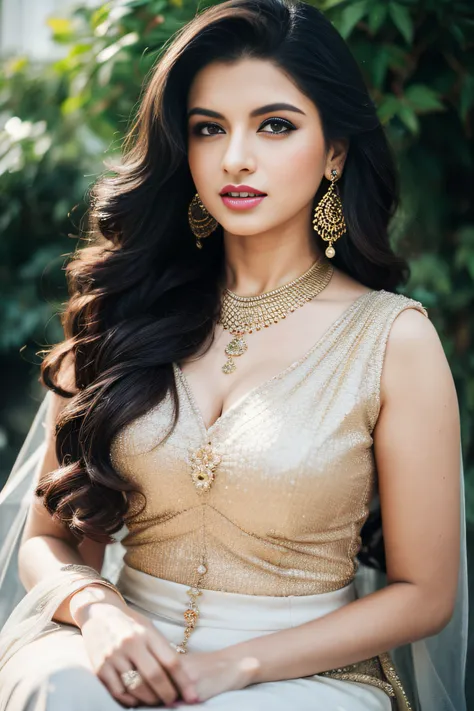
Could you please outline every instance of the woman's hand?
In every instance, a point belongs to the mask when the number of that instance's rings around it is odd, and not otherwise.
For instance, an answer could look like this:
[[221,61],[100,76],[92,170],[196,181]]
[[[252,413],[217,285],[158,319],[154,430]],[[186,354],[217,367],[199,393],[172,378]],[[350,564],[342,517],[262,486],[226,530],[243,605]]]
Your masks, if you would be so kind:
[[253,683],[255,675],[259,668],[259,661],[253,657],[243,657],[239,659],[235,659],[226,654],[225,650],[221,651],[202,653],[188,653],[184,655],[180,655],[182,668],[189,678],[194,681],[197,698],[201,702],[224,692],[241,689]]
[[[74,612],[74,618],[81,630],[85,645],[93,670],[115,699],[125,706],[133,707],[142,704],[158,706],[173,704],[179,697],[187,703],[193,703],[197,698],[195,687],[188,673],[183,667],[181,657],[171,647],[168,640],[156,630],[151,620],[124,604],[113,591],[105,591],[106,598],[98,602],[90,602]],[[124,672],[136,668],[144,682],[132,690],[126,690],[120,676]]]

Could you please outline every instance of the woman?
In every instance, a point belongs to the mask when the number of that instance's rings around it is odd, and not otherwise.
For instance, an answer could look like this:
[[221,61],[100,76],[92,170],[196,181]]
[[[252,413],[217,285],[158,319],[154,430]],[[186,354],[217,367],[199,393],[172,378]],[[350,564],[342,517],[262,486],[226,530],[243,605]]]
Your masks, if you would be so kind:
[[[411,703],[386,651],[441,633],[452,619],[458,585],[461,515],[458,407],[452,378],[438,337],[421,304],[394,292],[407,279],[406,263],[391,252],[386,230],[397,203],[396,175],[386,139],[353,58],[332,25],[311,5],[284,0],[231,0],[204,12],[178,33],[159,62],[142,101],[122,168],[98,184],[92,205],[98,244],[82,250],[68,268],[71,294],[64,317],[66,339],[47,355],[42,366],[43,383],[49,388],[47,434],[19,552],[19,573],[28,593],[13,612],[1,636],[1,711],[46,711],[189,705],[204,709],[371,711],[408,710]],[[389,586],[356,600],[354,580],[360,533],[377,487],[380,496]],[[461,689],[423,688],[435,674],[426,668],[413,694],[424,710],[462,708]],[[116,586],[98,573],[110,570],[104,562],[115,533],[125,533]]]

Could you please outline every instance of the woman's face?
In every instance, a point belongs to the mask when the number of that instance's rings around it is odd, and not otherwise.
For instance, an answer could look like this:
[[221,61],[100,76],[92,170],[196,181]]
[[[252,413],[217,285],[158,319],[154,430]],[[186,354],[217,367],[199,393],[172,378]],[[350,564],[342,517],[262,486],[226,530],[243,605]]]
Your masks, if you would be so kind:
[[[269,61],[246,58],[233,63],[214,62],[201,70],[194,79],[188,97],[188,157],[190,169],[199,196],[208,210],[228,233],[238,235],[258,234],[300,221],[304,213],[310,226],[312,204],[323,175],[329,178],[331,168],[338,167],[342,171],[342,156],[332,147],[326,150],[319,114],[313,102],[300,91],[283,71]],[[236,186],[245,185],[267,195],[262,200],[245,203],[245,199],[222,199],[221,194],[228,184]]]

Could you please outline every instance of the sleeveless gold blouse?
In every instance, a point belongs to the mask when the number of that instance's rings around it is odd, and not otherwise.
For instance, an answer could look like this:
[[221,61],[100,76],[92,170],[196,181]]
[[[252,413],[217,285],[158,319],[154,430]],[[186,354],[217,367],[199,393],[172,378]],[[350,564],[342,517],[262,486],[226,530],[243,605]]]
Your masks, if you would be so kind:
[[[280,596],[315,594],[336,590],[350,583],[355,576],[361,531],[377,481],[372,435],[380,409],[380,383],[386,343],[394,319],[405,309],[414,308],[428,315],[420,302],[383,290],[364,293],[342,314],[304,356],[244,395],[207,429],[183,371],[173,363],[181,410],[175,430],[167,437],[173,412],[170,394],[160,404],[125,427],[112,441],[111,462],[119,473],[146,496],[133,498],[131,512],[138,511],[127,523],[128,532],[122,543],[126,550],[124,560],[128,565],[152,575],[191,586],[204,544],[208,566],[203,588],[245,594]],[[208,441],[221,458],[211,489],[203,496],[198,495],[191,477],[191,456]]]
[[[112,442],[111,459],[116,470],[146,495],[131,502],[140,512],[127,523],[125,562],[132,567],[158,577],[185,584],[192,584],[202,548],[204,526],[208,569],[205,588],[238,593],[280,596],[314,594],[336,590],[348,584],[355,575],[360,530],[367,516],[376,476],[372,435],[379,411],[380,380],[386,342],[393,320],[405,308],[415,308],[428,315],[419,302],[383,290],[369,292],[358,298],[300,360],[245,394],[207,430],[182,370],[174,364],[181,411],[175,431],[166,439],[173,411],[170,394],[156,407],[124,428]],[[221,456],[211,490],[200,497],[191,480],[190,456],[208,441]]]

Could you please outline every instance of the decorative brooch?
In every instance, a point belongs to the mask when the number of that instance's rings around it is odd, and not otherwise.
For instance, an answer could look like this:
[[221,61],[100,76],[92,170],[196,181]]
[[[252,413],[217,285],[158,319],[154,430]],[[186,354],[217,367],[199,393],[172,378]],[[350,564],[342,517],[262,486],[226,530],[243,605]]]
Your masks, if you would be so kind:
[[209,490],[215,478],[214,472],[221,461],[221,457],[214,449],[210,441],[208,443],[198,448],[190,457],[191,472],[190,472],[193,483],[198,493],[201,494]]

